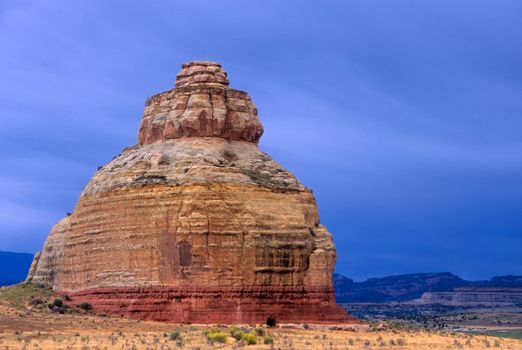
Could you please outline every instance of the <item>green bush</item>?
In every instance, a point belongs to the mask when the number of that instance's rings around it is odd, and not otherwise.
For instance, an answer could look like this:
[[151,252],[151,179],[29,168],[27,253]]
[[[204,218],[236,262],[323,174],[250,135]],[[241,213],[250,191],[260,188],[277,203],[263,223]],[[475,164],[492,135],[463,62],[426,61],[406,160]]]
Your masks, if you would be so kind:
[[171,333],[170,335],[170,339],[172,340],[176,340],[180,335],[181,334],[179,330],[175,330],[177,331]]
[[217,332],[215,333],[209,333],[207,336],[208,339],[212,342],[214,342],[225,343],[227,338],[228,337],[226,333],[221,332]]
[[241,328],[235,327],[237,326],[232,326],[229,331],[232,337],[236,339],[237,340],[241,340],[243,335],[245,332],[245,330]]
[[255,334],[258,336],[264,336],[265,332],[265,330],[263,328],[259,327],[257,328],[255,328]]
[[243,333],[242,339],[245,343],[249,345],[253,345],[257,344],[257,338],[255,334],[253,333],[245,333],[244,335]]
[[272,336],[271,335],[267,335],[264,339],[264,344],[273,344],[274,342],[274,340]]
[[227,334],[222,332],[218,329],[208,329],[204,331],[204,333],[209,341],[212,343],[218,342],[219,343],[225,343],[228,336]]

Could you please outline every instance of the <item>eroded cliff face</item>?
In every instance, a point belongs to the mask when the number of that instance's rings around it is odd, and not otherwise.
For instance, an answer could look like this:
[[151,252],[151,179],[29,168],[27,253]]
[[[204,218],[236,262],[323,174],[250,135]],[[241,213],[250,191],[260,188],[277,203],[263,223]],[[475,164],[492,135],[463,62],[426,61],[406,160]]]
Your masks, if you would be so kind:
[[349,322],[353,320],[334,302],[332,276],[335,260],[335,249],[330,234],[320,223],[314,196],[293,175],[257,148],[257,142],[264,131],[248,94],[229,88],[226,74],[218,63],[193,62],[183,65],[174,89],[148,99],[139,134],[139,145],[128,148],[97,172],[82,193],[73,213],[54,227],[42,251],[34,261],[27,281],[43,283],[79,301],[88,301],[98,308],[132,317],[179,322],[222,323],[265,322],[270,315],[282,322]]

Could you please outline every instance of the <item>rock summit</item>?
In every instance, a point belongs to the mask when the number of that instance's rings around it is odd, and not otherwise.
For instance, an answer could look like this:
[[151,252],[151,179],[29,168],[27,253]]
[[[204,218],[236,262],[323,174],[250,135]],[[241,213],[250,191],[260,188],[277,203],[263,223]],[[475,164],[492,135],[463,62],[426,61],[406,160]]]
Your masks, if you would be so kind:
[[335,303],[332,280],[336,251],[330,234],[320,223],[315,197],[295,177],[259,149],[257,144],[264,131],[257,112],[248,93],[230,88],[227,75],[219,63],[198,61],[183,64],[173,89],[148,98],[139,132],[137,145],[124,149],[120,155],[98,170],[81,194],[73,213],[54,226],[41,252],[35,257],[26,281],[49,285],[57,292],[66,294],[75,302],[88,302],[98,309],[130,317],[175,322],[208,323],[263,323],[273,317],[279,322],[337,323],[354,321]]

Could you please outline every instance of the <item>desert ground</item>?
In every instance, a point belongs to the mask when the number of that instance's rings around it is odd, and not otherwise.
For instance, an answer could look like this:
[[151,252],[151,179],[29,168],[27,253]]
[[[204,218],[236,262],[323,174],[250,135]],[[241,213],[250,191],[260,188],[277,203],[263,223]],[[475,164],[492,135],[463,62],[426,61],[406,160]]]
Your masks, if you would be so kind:
[[57,306],[60,296],[54,295],[50,290],[32,285],[20,285],[0,289],[0,349],[202,349],[377,349],[429,350],[444,349],[522,349],[522,340],[435,331],[416,331],[387,328],[385,324],[369,327],[364,324],[355,326],[294,324],[280,325],[270,328],[263,325],[205,325],[173,324],[125,319],[111,316],[63,300],[63,306]]

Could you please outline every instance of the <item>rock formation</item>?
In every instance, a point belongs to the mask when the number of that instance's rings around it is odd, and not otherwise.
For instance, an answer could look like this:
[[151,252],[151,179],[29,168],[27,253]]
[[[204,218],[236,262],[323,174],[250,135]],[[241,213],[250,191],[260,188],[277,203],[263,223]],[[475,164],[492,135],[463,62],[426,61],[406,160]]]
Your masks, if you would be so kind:
[[91,302],[95,308],[131,317],[178,322],[207,323],[211,322],[232,323],[264,322],[272,315],[280,322],[349,322],[354,321],[334,301],[332,278],[336,255],[330,233],[320,224],[314,195],[291,174],[259,149],[257,143],[264,131],[248,93],[230,88],[227,76],[219,64],[211,62],[191,62],[183,65],[173,89],[148,98],[139,131],[138,144],[128,148],[98,171],[82,192],[73,213],[53,227],[41,253],[36,256],[26,281],[45,284],[77,301]]
[[413,305],[440,305],[458,307],[481,307],[490,308],[522,305],[522,288],[511,288],[477,287],[475,288],[472,287],[468,288],[456,288],[455,290],[446,292],[427,292],[423,294],[421,298],[408,302]]

